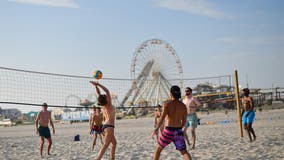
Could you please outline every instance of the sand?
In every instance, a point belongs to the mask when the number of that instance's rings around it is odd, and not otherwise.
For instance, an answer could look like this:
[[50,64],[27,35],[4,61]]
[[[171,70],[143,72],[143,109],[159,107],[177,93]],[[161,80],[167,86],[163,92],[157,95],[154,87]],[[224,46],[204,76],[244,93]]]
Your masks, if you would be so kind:
[[[284,110],[270,110],[256,113],[256,120],[253,126],[257,136],[256,142],[250,143],[246,134],[244,131],[244,138],[239,138],[239,134],[238,125],[236,121],[236,112],[230,112],[227,116],[223,113],[199,114],[201,122],[197,129],[197,141],[195,150],[189,150],[193,159],[202,160],[232,160],[243,159],[248,160],[261,159],[266,160],[279,159],[284,159]],[[101,145],[98,138],[94,151],[91,150],[91,138],[88,133],[88,123],[66,124],[59,124],[55,124],[56,130],[56,134],[52,136],[53,140],[52,153],[51,157],[46,155],[47,142],[45,143],[44,152],[44,157],[40,159],[39,152],[39,138],[34,131],[34,126],[24,126],[4,127],[0,128],[0,159],[7,159],[15,160],[19,159],[28,160],[48,159],[53,160],[80,160],[95,159]],[[154,150],[156,146],[156,142],[150,137],[153,129],[153,118],[138,118],[140,119],[117,120],[116,123],[115,133],[118,143],[116,154],[116,159],[121,160],[145,160],[152,159]],[[160,159],[167,160],[176,160],[183,159],[179,152],[175,150],[174,145],[171,144],[163,150]],[[75,134],[79,134],[81,141],[75,142],[73,141]],[[109,149],[103,158],[104,159],[109,159]]]

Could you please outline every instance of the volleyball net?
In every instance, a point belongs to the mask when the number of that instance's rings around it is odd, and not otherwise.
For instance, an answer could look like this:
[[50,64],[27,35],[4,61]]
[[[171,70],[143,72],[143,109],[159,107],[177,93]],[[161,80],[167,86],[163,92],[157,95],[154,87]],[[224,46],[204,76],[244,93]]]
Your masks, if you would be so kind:
[[[88,81],[96,81],[93,77],[58,74],[23,70],[1,67],[0,68],[0,104],[7,104],[21,106],[40,106],[44,101],[51,107],[81,108],[93,106],[93,104],[97,104],[97,95],[94,87]],[[231,76],[229,75],[221,75],[223,76],[183,79],[181,88],[190,87],[193,89],[196,96],[212,93],[216,94],[221,93],[228,93],[232,91]],[[104,78],[98,81],[107,87],[111,92],[114,107],[118,108],[123,107],[127,108],[132,107],[141,107],[137,105],[129,103],[125,103],[121,106],[121,102],[125,97],[125,96],[133,84],[133,79]],[[176,79],[177,80],[167,80],[172,85],[179,84],[180,80]],[[146,80],[144,85],[152,84],[150,80]],[[148,107],[153,107],[154,103],[148,103]],[[155,101],[152,99],[146,99],[146,101]]]

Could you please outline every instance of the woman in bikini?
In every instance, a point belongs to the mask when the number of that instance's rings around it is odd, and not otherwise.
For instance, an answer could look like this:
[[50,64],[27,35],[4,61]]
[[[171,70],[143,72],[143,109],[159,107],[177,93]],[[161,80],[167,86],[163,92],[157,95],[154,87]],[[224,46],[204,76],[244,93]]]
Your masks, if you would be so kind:
[[[113,160],[115,159],[115,153],[117,142],[114,134],[114,130],[115,126],[114,127],[115,117],[115,110],[112,105],[111,95],[109,90],[104,86],[100,84],[97,82],[91,81],[90,83],[94,85],[96,89],[98,95],[98,106],[99,104],[102,108],[103,114],[105,119],[104,123],[102,127],[102,130],[104,134],[104,143],[98,154],[97,160],[101,160],[105,152],[110,144],[111,144],[110,153],[110,159]],[[106,94],[101,94],[100,89],[102,89],[105,93]]]

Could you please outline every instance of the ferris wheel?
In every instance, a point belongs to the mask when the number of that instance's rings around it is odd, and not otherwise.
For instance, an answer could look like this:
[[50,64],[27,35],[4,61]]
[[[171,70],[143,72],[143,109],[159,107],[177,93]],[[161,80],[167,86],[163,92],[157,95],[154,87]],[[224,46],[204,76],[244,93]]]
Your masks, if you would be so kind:
[[150,79],[156,79],[157,73],[161,73],[167,80],[178,80],[180,87],[182,84],[183,72],[181,63],[179,58],[176,52],[170,44],[162,40],[158,39],[152,39],[146,41],[139,46],[136,50],[134,54],[132,59],[131,70],[131,75],[132,79],[137,79],[140,73],[141,74],[144,70],[145,72],[145,67],[151,63],[153,63],[152,67],[151,68],[150,73],[154,73],[147,78]]
[[173,48],[170,44],[162,40],[158,39],[152,39],[144,42],[136,49],[132,59],[131,68],[131,76],[133,80],[133,83],[131,88],[128,92],[123,100],[121,105],[123,106],[127,100],[131,97],[130,102],[134,105],[142,101],[150,102],[146,105],[156,105],[161,103],[165,99],[169,98],[169,91],[172,81],[175,81],[175,84],[182,87],[183,72],[181,63],[179,58],[177,54]]

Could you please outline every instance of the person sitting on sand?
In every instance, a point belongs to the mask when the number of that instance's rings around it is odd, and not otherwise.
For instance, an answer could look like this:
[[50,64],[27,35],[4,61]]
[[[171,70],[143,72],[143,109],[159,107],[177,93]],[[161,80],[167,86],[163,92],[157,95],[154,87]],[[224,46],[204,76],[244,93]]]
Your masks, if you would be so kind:
[[187,114],[186,107],[179,99],[181,98],[181,92],[179,87],[177,86],[172,86],[170,90],[171,96],[171,101],[165,103],[163,109],[161,117],[155,129],[152,134],[152,137],[156,135],[157,134],[165,119],[166,117],[166,120],[165,127],[160,136],[158,140],[158,144],[156,148],[156,150],[154,154],[154,160],[158,160],[163,149],[165,147],[171,143],[172,142],[174,142],[176,149],[179,150],[185,159],[190,160],[191,158],[190,154],[186,151],[186,145],[183,134],[182,128],[185,124],[186,122],[186,118]]
[[[112,103],[111,96],[109,91],[106,87],[102,85],[97,82],[91,81],[90,83],[94,85],[96,89],[98,95],[98,103],[101,107],[102,106],[103,113],[105,120],[104,125],[103,123],[102,129],[104,133],[104,143],[98,154],[97,160],[101,160],[104,154],[110,143],[112,144],[110,151],[110,159],[113,160],[115,159],[115,153],[117,142],[114,134],[115,110],[112,105]],[[100,92],[100,87],[105,93],[107,94],[101,94]]]
[[93,151],[94,147],[96,144],[97,135],[99,135],[100,139],[101,139],[101,143],[103,144],[102,135],[103,134],[102,129],[103,115],[102,115],[100,107],[95,107],[94,105],[93,109],[94,107],[94,112],[95,113],[91,114],[90,119],[90,134],[93,134],[93,138],[92,149]]
[[255,116],[254,107],[254,103],[252,97],[249,96],[250,91],[248,90],[250,89],[246,88],[242,90],[244,91],[243,92],[244,96],[242,99],[242,108],[243,106],[242,113],[242,121],[244,125],[245,130],[246,130],[250,140],[251,143],[252,141],[251,133],[253,136],[253,140],[257,139],[256,138],[256,136],[253,127],[252,129],[252,124],[254,120]]
[[[155,110],[154,115],[154,128],[156,128],[159,120],[161,118],[162,110],[162,106],[160,105],[158,105]],[[162,132],[164,128],[164,123],[163,123],[160,128],[160,132]],[[158,140],[159,135],[159,131],[156,136],[156,140]]]
[[[50,131],[48,124],[50,123],[53,131],[53,134],[55,134],[55,130],[52,119],[51,118],[51,112],[47,111],[47,107],[48,107],[46,103],[43,103],[42,106],[42,110],[39,112],[35,121],[35,128],[36,134],[39,134],[40,138],[40,153],[41,157],[43,156],[42,154],[43,150],[44,140],[45,137],[48,141],[48,145],[47,154],[50,155],[50,151],[52,143],[52,141]],[[40,126],[38,128],[38,122]]]

